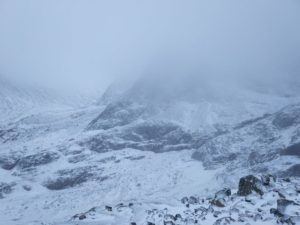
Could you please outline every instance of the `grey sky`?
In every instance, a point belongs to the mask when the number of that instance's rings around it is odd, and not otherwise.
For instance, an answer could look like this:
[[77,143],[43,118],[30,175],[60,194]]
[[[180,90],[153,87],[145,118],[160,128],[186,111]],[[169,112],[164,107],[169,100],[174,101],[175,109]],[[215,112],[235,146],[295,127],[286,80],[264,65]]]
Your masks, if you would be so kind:
[[184,72],[193,70],[203,74],[217,74],[225,77],[233,74],[237,74],[244,79],[252,77],[282,79],[299,76],[300,70],[300,1],[296,0],[227,0],[206,1],[194,0],[144,0],[106,0],[0,0],[0,74],[10,77],[32,81],[55,86],[64,86],[68,84],[73,87],[80,88],[102,88],[117,77],[136,75],[147,73],[156,72],[160,66],[169,67],[175,70]]

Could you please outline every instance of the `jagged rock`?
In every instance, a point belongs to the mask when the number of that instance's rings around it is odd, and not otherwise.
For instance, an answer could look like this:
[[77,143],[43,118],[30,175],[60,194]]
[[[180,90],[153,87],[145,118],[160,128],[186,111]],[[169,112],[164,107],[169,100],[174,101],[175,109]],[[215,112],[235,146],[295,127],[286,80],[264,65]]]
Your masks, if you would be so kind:
[[86,215],[83,214],[78,217],[79,220],[83,220],[87,218]]
[[105,210],[111,212],[113,211],[111,210],[113,210],[111,206],[105,206]]
[[29,155],[24,157],[19,160],[18,164],[17,164],[19,168],[24,169],[25,169],[42,165],[48,164],[56,160],[60,157],[58,153],[54,152],[42,152],[33,155]]
[[238,195],[242,196],[246,196],[252,193],[253,191],[261,195],[263,195],[263,191],[261,187],[261,181],[256,177],[252,175],[247,175],[249,176],[242,177],[239,182],[239,184]]

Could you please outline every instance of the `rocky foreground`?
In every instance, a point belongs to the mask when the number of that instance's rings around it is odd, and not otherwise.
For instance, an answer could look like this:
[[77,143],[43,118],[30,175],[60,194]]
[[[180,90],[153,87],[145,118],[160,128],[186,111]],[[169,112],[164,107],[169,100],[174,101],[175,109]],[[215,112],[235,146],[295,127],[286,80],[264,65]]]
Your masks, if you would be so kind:
[[240,224],[250,225],[259,224],[284,224],[295,225],[300,224],[300,180],[297,178],[285,178],[277,179],[271,175],[265,175],[257,176],[249,175],[240,179],[239,183],[238,190],[233,190],[226,188],[219,191],[212,196],[203,198],[196,196],[185,197],[176,205],[171,205],[135,203],[121,203],[115,206],[97,207],[92,208],[86,212],[77,214],[72,217],[69,222],[71,224],[105,224],[152,225],[183,225],[192,224],[215,225]]

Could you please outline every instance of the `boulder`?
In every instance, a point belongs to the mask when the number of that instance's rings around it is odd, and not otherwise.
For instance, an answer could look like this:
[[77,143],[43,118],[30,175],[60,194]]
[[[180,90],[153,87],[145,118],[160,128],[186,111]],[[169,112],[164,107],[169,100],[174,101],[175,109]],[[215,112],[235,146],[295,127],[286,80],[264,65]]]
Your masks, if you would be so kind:
[[219,207],[225,207],[226,203],[225,205],[225,199],[220,198],[218,199],[213,199],[211,202],[212,205]]
[[239,182],[238,195],[242,196],[246,196],[252,193],[253,192],[255,192],[261,195],[263,195],[262,184],[261,180],[260,180],[256,177],[252,175],[247,175],[249,176],[242,177]]

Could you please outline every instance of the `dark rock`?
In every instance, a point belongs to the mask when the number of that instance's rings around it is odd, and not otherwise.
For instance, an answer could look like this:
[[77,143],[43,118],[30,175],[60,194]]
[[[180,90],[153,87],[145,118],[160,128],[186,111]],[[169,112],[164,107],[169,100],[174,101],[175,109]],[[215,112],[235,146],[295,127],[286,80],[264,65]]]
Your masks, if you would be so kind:
[[36,167],[36,166],[48,164],[58,159],[59,159],[59,154],[55,152],[42,152],[32,155],[26,156],[20,159],[18,163],[18,167],[22,169],[26,169],[32,167]]
[[151,222],[147,222],[147,225],[155,225],[155,224]]
[[253,191],[261,195],[263,195],[263,191],[261,187],[261,181],[256,177],[252,175],[247,175],[249,176],[242,177],[239,182],[239,184],[238,195],[242,196],[246,196],[252,193]]
[[211,202],[212,205],[219,207],[225,207],[225,200],[221,198],[217,199],[213,199]]
[[112,212],[112,207],[110,206],[105,206],[105,210],[110,211],[108,212]]
[[83,214],[78,217],[79,220],[83,220],[87,218],[85,214]]
[[181,220],[182,218],[183,217],[179,214],[176,214],[175,217],[175,221]]
[[130,225],[138,225],[134,222],[131,222]]

